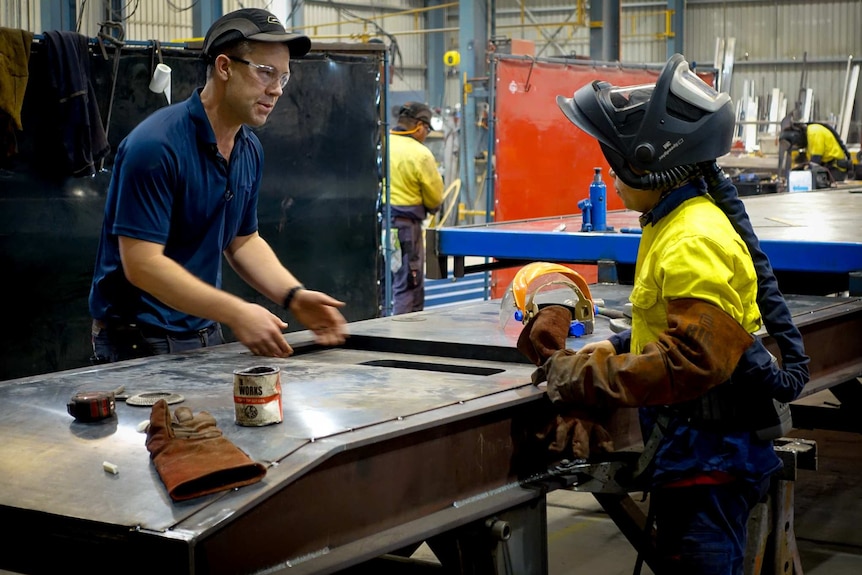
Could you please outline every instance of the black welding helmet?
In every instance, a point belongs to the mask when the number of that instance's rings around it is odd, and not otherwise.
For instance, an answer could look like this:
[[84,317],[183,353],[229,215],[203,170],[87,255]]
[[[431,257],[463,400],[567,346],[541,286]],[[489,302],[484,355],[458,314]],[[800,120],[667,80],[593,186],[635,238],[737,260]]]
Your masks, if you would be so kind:
[[779,140],[787,143],[790,149],[796,150],[807,147],[807,129],[805,124],[795,123],[780,131]]
[[571,122],[598,140],[604,155],[614,172],[628,185],[640,189],[654,189],[674,185],[690,175],[696,163],[714,160],[730,151],[735,121],[730,95],[717,92],[694,73],[682,55],[676,53],[666,63],[656,83],[622,87],[614,86],[607,82],[595,81],[578,89],[571,98],[557,97],[557,104]]

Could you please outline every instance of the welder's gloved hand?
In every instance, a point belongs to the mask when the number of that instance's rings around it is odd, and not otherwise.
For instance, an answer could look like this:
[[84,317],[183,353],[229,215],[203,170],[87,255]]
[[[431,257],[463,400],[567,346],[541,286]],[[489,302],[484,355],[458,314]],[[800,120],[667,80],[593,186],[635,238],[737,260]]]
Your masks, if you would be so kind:
[[607,430],[602,424],[575,410],[567,410],[560,413],[541,430],[536,435],[538,440],[545,445],[549,453],[553,455],[555,459],[586,459],[604,453],[610,453],[614,451],[613,439]]
[[729,378],[743,353],[754,341],[736,320],[719,308],[702,300],[687,298],[670,301],[667,308],[668,328],[655,341],[646,345],[640,354],[616,354],[607,347],[598,348],[590,354],[579,354],[567,349],[554,353],[541,368],[547,377],[547,393],[552,402],[559,406],[608,408],[622,406],[666,405],[693,400]]
[[531,319],[522,330],[517,343],[517,349],[535,365],[540,366],[556,351],[565,349],[572,318],[570,310],[563,306],[556,305],[543,308]]
[[163,398],[153,406],[147,431],[146,447],[163,483],[174,501],[181,501],[258,482],[264,477],[266,470],[264,466],[251,460],[247,455],[221,434],[212,415],[202,411],[196,416],[186,407],[178,408],[172,418],[167,402]]

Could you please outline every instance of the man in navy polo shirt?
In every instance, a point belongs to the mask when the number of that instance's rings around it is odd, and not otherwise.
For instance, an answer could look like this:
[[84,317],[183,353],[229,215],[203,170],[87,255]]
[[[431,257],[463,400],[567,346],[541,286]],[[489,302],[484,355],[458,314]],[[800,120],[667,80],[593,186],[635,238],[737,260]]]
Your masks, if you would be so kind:
[[347,337],[346,322],[339,309],[345,304],[321,292],[304,289],[258,232],[257,206],[264,154],[257,136],[248,128],[264,125],[289,80],[289,59],[304,56],[311,48],[309,37],[287,33],[276,17],[262,9],[243,9],[224,15],[213,24],[204,39],[203,52],[208,61],[206,85],[184,102],[158,110],[135,128],[119,146],[107,195],[106,209],[89,300],[93,319],[93,362],[100,363],[197,348],[224,343],[221,324],[227,325],[239,341],[257,356],[288,357],[293,351],[282,335],[288,324],[264,307],[244,300],[221,289],[223,255],[241,278],[275,303],[283,304],[324,345],[338,345]]

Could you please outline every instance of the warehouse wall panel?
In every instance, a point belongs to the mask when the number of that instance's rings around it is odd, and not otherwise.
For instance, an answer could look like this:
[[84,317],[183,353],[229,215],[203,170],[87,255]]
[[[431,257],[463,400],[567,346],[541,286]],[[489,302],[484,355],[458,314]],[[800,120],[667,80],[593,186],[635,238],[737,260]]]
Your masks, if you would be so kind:
[[193,24],[191,7],[193,3],[180,1],[164,2],[151,2],[141,2],[134,7],[134,13],[129,13],[125,15],[124,25],[127,38],[140,40],[155,39],[165,42],[175,40],[187,39],[192,37]]
[[370,40],[380,41],[391,47],[394,38],[400,58],[392,49],[392,82],[389,88],[394,91],[426,91],[425,75],[426,61],[424,29],[424,15],[416,10],[424,7],[423,0],[388,0],[383,2],[307,2],[303,3],[303,22],[302,31],[318,41],[331,42],[366,42]]
[[[765,98],[772,88],[780,88],[791,109],[797,97],[804,75],[808,75],[804,86],[814,89],[814,120],[833,121],[840,112],[848,61],[852,55],[855,63],[862,52],[862,3],[857,0],[842,0],[815,2],[788,0],[769,2],[743,1],[729,2],[688,0],[685,37],[687,57],[700,62],[714,62],[716,38],[735,38],[734,63],[730,94],[736,102],[744,95],[742,90],[746,80],[754,85],[758,96]],[[857,103],[848,141],[859,143],[862,82],[856,92]]]
[[39,4],[34,1],[27,0],[19,2],[13,1],[4,2],[0,8],[0,27],[14,28],[34,31],[41,30],[41,12],[39,8]]
[[515,0],[496,1],[496,35],[502,37],[525,39],[535,42],[537,57],[574,56],[589,56],[589,31],[585,8],[579,12],[576,3],[551,0],[530,1],[521,3]]

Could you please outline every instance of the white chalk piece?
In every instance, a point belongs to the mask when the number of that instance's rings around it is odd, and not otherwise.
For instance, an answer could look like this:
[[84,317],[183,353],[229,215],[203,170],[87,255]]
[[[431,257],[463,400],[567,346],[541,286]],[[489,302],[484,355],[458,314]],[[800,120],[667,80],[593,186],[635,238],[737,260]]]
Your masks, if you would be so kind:
[[115,475],[119,473],[119,470],[117,465],[107,461],[104,461],[102,465],[103,465],[103,470],[107,472],[111,473]]

